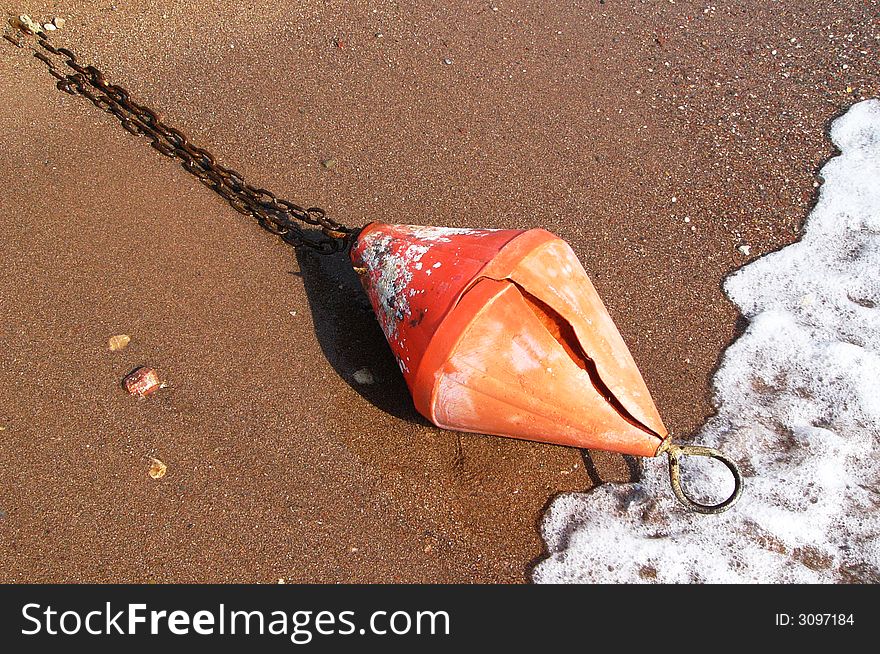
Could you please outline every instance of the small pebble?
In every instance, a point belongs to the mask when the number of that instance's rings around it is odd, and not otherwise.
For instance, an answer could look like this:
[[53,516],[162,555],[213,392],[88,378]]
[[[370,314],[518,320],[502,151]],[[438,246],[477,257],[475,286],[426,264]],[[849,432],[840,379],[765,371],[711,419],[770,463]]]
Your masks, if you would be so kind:
[[151,466],[148,472],[149,476],[154,479],[160,479],[166,475],[167,469],[167,465],[160,460],[155,458],[151,458]]
[[145,397],[167,386],[160,380],[157,371],[146,366],[142,366],[128,374],[123,380],[123,386],[129,394]]
[[44,30],[49,31],[54,31],[56,30],[56,26],[52,23],[47,23],[43,25]]
[[57,29],[62,29],[66,23],[65,19],[61,17],[55,17],[52,22]]
[[449,58],[445,58],[444,57],[443,62],[445,65],[451,65],[453,62],[453,60]]
[[328,170],[333,170],[336,166],[336,159],[326,159],[321,161],[321,166]]
[[130,336],[126,334],[120,334],[109,337],[108,341],[108,346],[111,351],[118,351],[126,348],[129,344],[131,340]]
[[375,383],[375,379],[371,371],[367,368],[362,368],[353,373],[353,377],[356,382],[363,385],[371,385]]
[[740,253],[746,256],[749,256],[750,252],[750,246],[748,245],[742,244],[744,245],[741,245],[737,248]]

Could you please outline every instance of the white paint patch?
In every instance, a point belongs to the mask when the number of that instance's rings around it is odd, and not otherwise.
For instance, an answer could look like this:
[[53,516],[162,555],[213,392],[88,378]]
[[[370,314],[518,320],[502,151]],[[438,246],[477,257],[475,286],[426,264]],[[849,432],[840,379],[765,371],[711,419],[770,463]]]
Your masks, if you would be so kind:
[[460,416],[478,416],[479,412],[474,405],[471,392],[468,383],[468,373],[459,371],[448,371],[440,377],[436,397],[434,410],[437,418],[445,424],[446,428],[455,429],[461,425],[452,425]]
[[412,273],[410,266],[421,266],[420,261],[429,248],[414,244],[410,245],[401,253],[395,253],[393,248],[394,240],[391,236],[368,238],[362,248],[361,258],[369,274],[373,280],[373,286],[380,305],[377,309],[377,316],[385,334],[389,341],[393,341],[397,335],[397,326],[400,321],[408,318],[411,313],[407,292],[412,280]]
[[438,243],[446,243],[450,242],[450,237],[466,235],[481,237],[499,230],[492,229],[452,228],[447,227],[425,226],[408,225],[404,227],[412,233],[414,237],[423,240]]
[[[540,344],[535,342],[531,335],[525,332],[514,334],[510,341],[509,359],[511,364],[516,372],[522,374],[535,369],[542,367],[545,357]],[[505,333],[501,330],[499,333]]]
[[[726,281],[725,290],[751,323],[745,334],[727,349],[714,383],[718,414],[707,423],[696,441],[718,447],[739,462],[747,478],[739,506],[717,517],[690,513],[676,502],[669,488],[665,461],[646,461],[646,477],[638,484],[605,485],[588,494],[567,494],[555,499],[541,526],[550,555],[532,573],[536,582],[799,582],[880,581],[880,228],[880,100],[856,104],[832,125],[831,137],[842,153],[822,167],[825,183],[801,241],[743,267]],[[691,459],[687,484],[694,490],[713,488],[720,495],[715,466],[695,465]]]

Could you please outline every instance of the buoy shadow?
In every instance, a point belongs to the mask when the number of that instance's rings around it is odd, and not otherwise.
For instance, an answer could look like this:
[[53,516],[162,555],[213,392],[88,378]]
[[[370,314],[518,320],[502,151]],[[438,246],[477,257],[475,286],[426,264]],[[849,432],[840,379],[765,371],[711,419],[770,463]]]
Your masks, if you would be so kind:
[[415,410],[406,384],[365,294],[347,256],[343,253],[324,255],[297,247],[295,252],[300,271],[292,273],[300,276],[305,289],[317,339],[324,355],[335,371],[353,390],[379,409],[396,417],[422,425],[430,424]]

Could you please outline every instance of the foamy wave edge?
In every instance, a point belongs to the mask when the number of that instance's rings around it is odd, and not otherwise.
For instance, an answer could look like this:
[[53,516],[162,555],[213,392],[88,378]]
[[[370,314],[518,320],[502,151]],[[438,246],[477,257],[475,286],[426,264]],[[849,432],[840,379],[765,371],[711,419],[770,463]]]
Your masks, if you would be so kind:
[[[648,460],[644,478],[637,484],[604,485],[586,494],[564,494],[555,499],[541,521],[548,554],[533,570],[534,582],[791,583],[880,582],[880,249],[880,100],[859,102],[832,123],[830,137],[841,152],[822,167],[823,186],[800,241],[750,263],[727,278],[723,289],[749,321],[748,329],[726,351],[713,381],[716,412],[694,440],[717,447],[739,463],[747,479],[743,496],[736,508],[717,517],[690,513],[672,498],[664,462]],[[687,479],[689,486],[711,488],[717,482],[715,469],[697,465]]]

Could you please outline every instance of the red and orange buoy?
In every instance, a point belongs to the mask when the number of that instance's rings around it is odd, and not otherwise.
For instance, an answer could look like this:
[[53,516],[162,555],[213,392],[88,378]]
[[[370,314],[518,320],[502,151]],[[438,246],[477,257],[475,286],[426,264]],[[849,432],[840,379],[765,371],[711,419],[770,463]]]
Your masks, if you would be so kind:
[[[351,249],[351,258],[420,413],[439,427],[650,457],[667,452],[674,490],[680,499],[701,512],[717,512],[730,507],[740,495],[741,479],[735,465],[713,449],[673,445],[635,362],[573,250],[565,241],[542,229],[520,230],[464,229],[373,223],[361,230]],[[735,476],[735,493],[721,504],[706,506],[687,499],[680,486],[678,460],[682,454],[705,455],[721,460]]]

